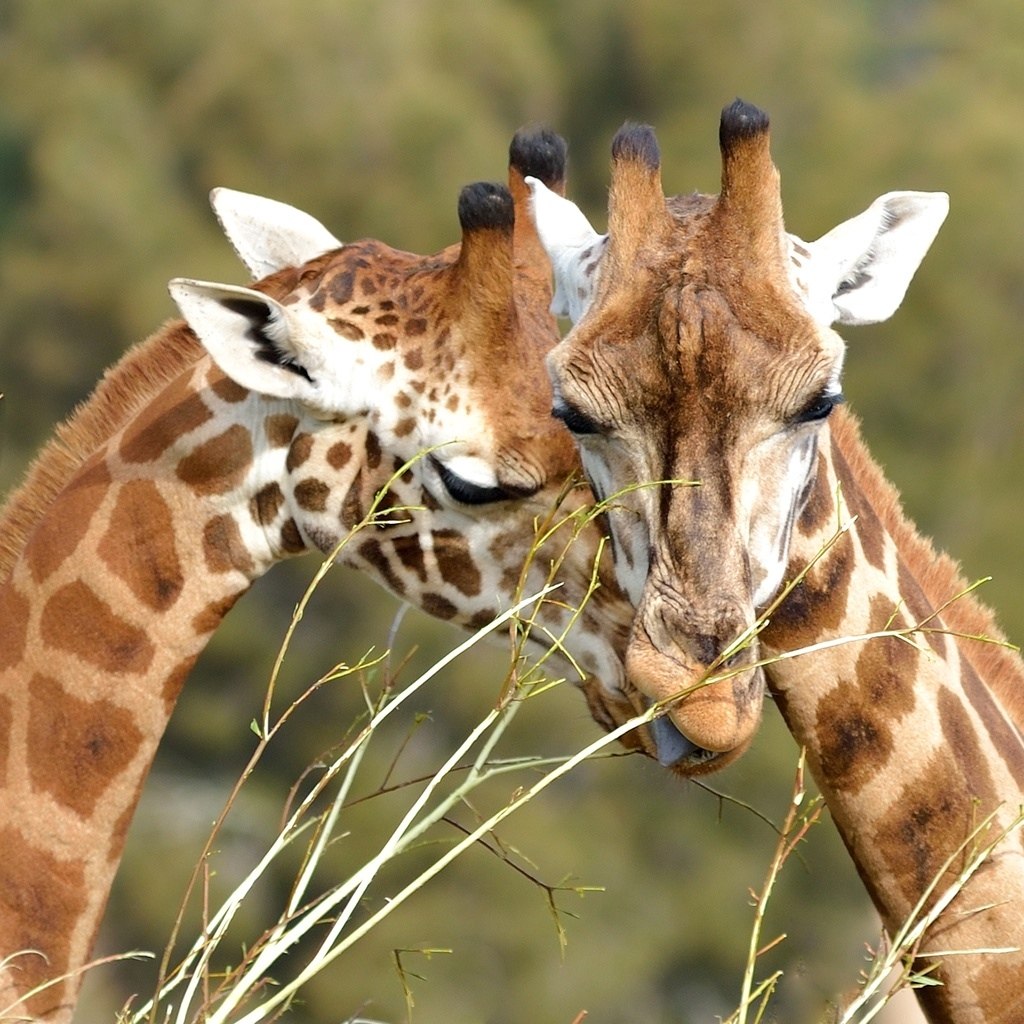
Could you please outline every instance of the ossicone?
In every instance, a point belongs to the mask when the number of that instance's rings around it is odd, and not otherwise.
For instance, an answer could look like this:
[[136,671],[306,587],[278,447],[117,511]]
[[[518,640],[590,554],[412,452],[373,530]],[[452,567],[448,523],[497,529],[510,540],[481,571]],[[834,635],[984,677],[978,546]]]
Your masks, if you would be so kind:
[[624,161],[639,162],[652,171],[660,169],[660,150],[654,130],[650,125],[626,122],[617,132],[613,139],[611,150],[614,162]]
[[523,177],[535,177],[554,191],[565,180],[567,172],[567,143],[562,137],[549,128],[542,126],[521,127],[515,134],[509,147],[509,166]]
[[765,134],[769,131],[770,123],[768,115],[757,107],[738,98],[722,110],[719,134],[720,146],[726,150],[735,142]]
[[508,188],[503,185],[489,182],[478,182],[464,187],[459,197],[458,208],[459,222],[464,233],[490,229],[510,231],[514,228],[515,214],[512,196]]

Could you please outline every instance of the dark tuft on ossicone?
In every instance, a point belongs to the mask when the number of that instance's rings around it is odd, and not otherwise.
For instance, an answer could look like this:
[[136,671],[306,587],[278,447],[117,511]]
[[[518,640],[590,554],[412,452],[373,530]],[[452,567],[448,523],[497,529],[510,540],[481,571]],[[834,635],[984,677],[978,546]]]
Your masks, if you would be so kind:
[[486,182],[479,182],[464,187],[460,195],[458,206],[458,216],[463,231],[471,231],[479,229],[496,229],[511,230],[514,225],[514,207],[511,192],[503,185]]
[[562,137],[550,129],[542,126],[532,126],[518,129],[509,147],[509,164],[523,175],[537,178],[550,188],[566,178],[567,156],[567,143]]
[[627,122],[617,132],[612,143],[612,156],[614,160],[640,161],[651,170],[658,170],[660,166],[660,149],[653,129],[650,125]]
[[737,98],[733,103],[723,109],[720,124],[720,144],[724,147],[733,142],[763,134],[769,130],[769,119],[767,114],[755,106]]

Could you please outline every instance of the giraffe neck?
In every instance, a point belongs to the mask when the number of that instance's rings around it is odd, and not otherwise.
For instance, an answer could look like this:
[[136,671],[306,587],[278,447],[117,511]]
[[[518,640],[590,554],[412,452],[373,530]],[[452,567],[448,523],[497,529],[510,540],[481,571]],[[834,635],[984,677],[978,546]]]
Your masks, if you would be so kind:
[[[952,882],[974,848],[1010,828],[1024,802],[1024,750],[1019,729],[1024,680],[1020,659],[1004,647],[937,631],[1002,638],[984,609],[970,595],[945,606],[966,587],[949,561],[936,555],[904,519],[895,494],[865,450],[852,417],[837,414],[823,445],[816,481],[793,538],[790,566],[792,575],[817,557],[842,520],[857,516],[852,529],[836,541],[777,612],[763,635],[767,656],[841,637],[904,629],[924,622],[930,628],[903,639],[888,637],[857,641],[773,664],[768,670],[769,683],[789,727],[802,746],[835,821],[891,936],[923,897],[929,906]],[[1018,947],[1014,953],[936,957],[935,976],[943,985],[922,990],[918,995],[931,1021],[958,1024],[1020,1020],[1024,1011],[1024,857],[1019,828],[1005,838],[926,934],[918,949],[924,966],[929,951]],[[991,815],[993,823],[971,842],[972,831]],[[934,894],[926,897],[928,886],[942,876]]]
[[[376,494],[388,487],[382,508],[424,509],[423,514],[397,513],[357,535],[338,558],[430,613],[463,626],[479,629],[516,598],[540,591],[569,538],[569,529],[556,530],[520,575],[533,539],[523,522],[544,523],[561,480],[533,499],[506,503],[469,525],[462,512],[442,508],[376,432],[387,425],[368,417],[332,422],[313,421],[291,404],[267,399],[229,381],[179,325],[172,325],[142,347],[144,360],[157,363],[175,346],[170,369],[143,366],[132,353],[62,431],[59,449],[47,451],[0,515],[0,535],[21,539],[0,574],[0,868],[0,959],[19,950],[33,950],[0,975],[0,1013],[36,985],[86,965],[140,792],[179,692],[193,664],[234,601],[276,560],[314,548],[327,553],[364,517]],[[602,596],[587,604],[572,631],[573,664],[613,686],[619,681],[629,615],[604,566]],[[543,603],[539,629],[554,637],[568,627],[595,571],[598,531],[588,530],[555,575],[564,585],[556,600]],[[47,1021],[69,1020],[79,986],[78,976],[26,1001],[22,1010]],[[586,491],[568,496],[559,515],[589,501]],[[130,401],[121,388],[126,372],[134,382]],[[96,401],[116,410],[99,416]]]
[[[0,1010],[17,994],[86,964],[141,788],[182,685],[198,655],[233,603],[274,560],[303,546],[284,524],[264,525],[251,510],[260,507],[261,481],[281,474],[288,450],[245,426],[244,403],[223,378],[211,385],[208,360],[197,360],[78,465],[40,513],[0,589],[0,846],[0,950],[38,950],[17,959],[0,981]],[[47,1020],[67,1018],[78,987],[78,978],[53,986],[27,1004],[28,1012]]]

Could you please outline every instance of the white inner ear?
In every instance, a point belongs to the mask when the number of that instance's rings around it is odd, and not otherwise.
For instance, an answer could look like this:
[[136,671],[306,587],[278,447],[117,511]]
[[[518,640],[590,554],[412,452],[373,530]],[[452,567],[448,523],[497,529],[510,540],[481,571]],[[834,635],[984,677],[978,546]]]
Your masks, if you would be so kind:
[[289,205],[270,199],[226,188],[216,188],[211,192],[210,201],[225,233],[239,257],[257,280],[286,267],[299,266],[327,252],[341,247],[342,243],[315,218]]
[[[169,290],[185,319],[221,370],[243,387],[270,397],[312,402],[317,398],[316,374],[299,372],[288,367],[303,367],[302,359],[293,339],[293,328],[286,308],[264,294],[245,288],[176,278],[169,285]],[[277,359],[269,358],[271,347],[276,350]]]
[[601,258],[607,243],[607,236],[598,234],[575,204],[547,188],[539,179],[527,176],[525,180],[531,191],[531,209],[539,237],[550,259],[554,273],[555,289],[551,310],[555,315],[568,316],[574,324],[581,319],[593,299]]
[[949,202],[946,193],[892,192],[879,198],[863,213],[839,225],[813,243],[803,243],[791,235],[793,249],[807,254],[803,263],[797,254],[798,274],[810,312],[820,323],[854,325],[876,323],[888,319],[900,305],[912,279],[947,215]]

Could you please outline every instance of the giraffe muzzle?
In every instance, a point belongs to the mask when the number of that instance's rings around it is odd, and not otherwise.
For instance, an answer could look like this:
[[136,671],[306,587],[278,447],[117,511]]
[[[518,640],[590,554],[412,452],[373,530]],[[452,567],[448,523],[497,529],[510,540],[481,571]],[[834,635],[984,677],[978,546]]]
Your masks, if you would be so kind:
[[664,767],[674,767],[682,765],[703,765],[717,758],[720,754],[705,749],[692,742],[681,732],[666,714],[653,720],[650,724],[650,733],[654,743],[658,762]]
[[759,726],[764,687],[761,670],[741,664],[714,667],[679,659],[657,648],[644,636],[635,633],[626,656],[626,672],[630,682],[649,704],[664,703],[666,711],[651,723],[651,734],[656,746],[659,762],[685,774],[697,768],[707,771],[720,767],[748,745]]

